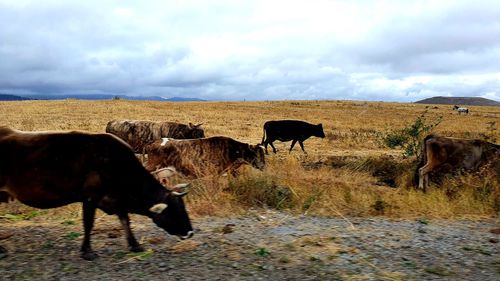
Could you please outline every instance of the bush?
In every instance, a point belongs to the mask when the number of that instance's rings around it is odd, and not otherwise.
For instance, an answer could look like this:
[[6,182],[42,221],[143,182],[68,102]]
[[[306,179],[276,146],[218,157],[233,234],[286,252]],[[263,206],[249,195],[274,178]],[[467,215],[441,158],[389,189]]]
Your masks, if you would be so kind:
[[389,155],[382,155],[378,156],[359,157],[345,156],[334,156],[327,158],[326,165],[332,168],[345,168],[353,171],[366,172],[379,180],[378,184],[393,187],[406,187],[412,185],[414,178],[414,171],[418,163],[412,159],[403,159]]
[[442,120],[442,116],[433,122],[429,124],[429,121],[425,118],[426,110],[422,115],[417,118],[413,124],[411,124],[404,128],[398,130],[394,130],[388,133],[384,136],[382,136],[382,141],[384,145],[388,147],[393,149],[399,147],[403,149],[403,156],[408,157],[415,156],[418,158],[420,157],[422,144],[424,137],[429,134],[433,128],[437,126]]
[[254,176],[241,176],[230,180],[228,191],[241,203],[248,206],[267,207],[278,209],[284,209],[293,207],[294,203],[292,190],[287,186],[277,184],[274,178],[266,175]]

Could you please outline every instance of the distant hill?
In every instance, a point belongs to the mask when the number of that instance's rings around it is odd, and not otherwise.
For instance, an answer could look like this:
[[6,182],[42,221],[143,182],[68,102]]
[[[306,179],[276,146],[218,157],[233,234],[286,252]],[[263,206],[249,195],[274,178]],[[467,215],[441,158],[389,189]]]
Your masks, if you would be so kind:
[[5,94],[0,94],[0,101],[17,101],[26,100],[30,100],[30,98],[13,95]]
[[192,98],[186,97],[188,98],[180,97],[174,97],[165,99],[167,101],[205,101],[207,100],[196,98]]
[[478,97],[448,97],[439,96],[435,97],[429,98],[418,101],[414,103],[423,104],[441,104],[458,105],[462,105],[485,106],[500,106],[500,102],[484,98]]
[[48,100],[59,100],[68,99],[91,100],[109,100],[114,99],[137,100],[160,101],[204,101],[206,100],[196,98],[184,97],[179,97],[165,98],[157,96],[131,96],[123,95],[101,94],[91,94],[69,95],[65,95],[43,94],[38,94],[34,95],[28,95],[21,97],[25,99]]

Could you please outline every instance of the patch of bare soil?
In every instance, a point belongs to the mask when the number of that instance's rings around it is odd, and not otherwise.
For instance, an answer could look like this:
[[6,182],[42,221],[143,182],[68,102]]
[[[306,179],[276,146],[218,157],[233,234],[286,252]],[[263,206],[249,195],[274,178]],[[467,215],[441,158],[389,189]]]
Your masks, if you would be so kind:
[[100,257],[92,262],[81,259],[79,253],[82,236],[81,222],[55,221],[48,222],[0,220],[0,233],[6,234],[0,244],[8,250],[8,255],[0,260],[0,275],[2,280],[499,280],[500,273],[499,234],[494,230],[500,228],[498,219],[476,220],[395,220],[383,218],[323,218],[307,216],[295,216],[283,212],[267,211],[249,211],[247,216],[228,218],[208,217],[194,220],[193,225],[198,231],[192,239],[179,242],[154,225],[149,219],[139,216],[131,216],[135,235],[147,249],[144,253],[131,253],[127,251],[124,235],[117,219],[111,216],[103,216],[98,219],[92,237],[93,247]]

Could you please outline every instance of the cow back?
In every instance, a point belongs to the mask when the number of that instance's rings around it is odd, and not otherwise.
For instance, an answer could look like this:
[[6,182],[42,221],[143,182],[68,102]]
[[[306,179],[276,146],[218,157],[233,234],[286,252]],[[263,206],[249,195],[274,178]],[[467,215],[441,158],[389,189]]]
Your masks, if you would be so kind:
[[426,159],[427,160],[435,162],[432,164],[442,170],[474,170],[481,165],[494,159],[498,159],[499,155],[499,146],[495,144],[482,140],[476,139],[463,139],[430,135],[425,139]]
[[312,124],[304,121],[298,120],[275,120],[271,121],[267,121],[264,125],[264,129],[268,137],[280,140],[287,141],[295,139],[306,139],[312,136],[321,137],[321,138],[325,137],[323,129],[322,124]]
[[253,165],[254,161],[256,167],[262,169],[264,164],[262,147],[253,146],[239,142],[230,138],[221,136],[207,138],[183,140],[178,140],[172,139],[168,140],[157,141],[146,147],[146,151],[148,155],[148,162],[146,166],[148,170],[153,171],[160,168],[173,167],[183,175],[197,177],[210,174],[219,174],[236,165],[240,165],[247,162]]
[[188,125],[172,122],[160,122],[137,120],[115,120],[108,122],[106,128],[106,132],[117,136],[127,142],[133,149],[137,153],[143,153],[146,146],[157,140],[163,138],[186,139],[197,138],[204,137],[204,132],[200,125],[192,125],[191,123]]

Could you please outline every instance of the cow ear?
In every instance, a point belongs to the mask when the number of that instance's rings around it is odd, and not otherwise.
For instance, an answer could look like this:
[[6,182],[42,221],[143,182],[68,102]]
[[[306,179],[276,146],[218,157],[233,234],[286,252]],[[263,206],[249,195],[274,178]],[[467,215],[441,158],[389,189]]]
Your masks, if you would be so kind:
[[149,209],[149,211],[153,212],[154,213],[160,214],[161,213],[167,208],[167,204],[163,203],[159,203],[157,204],[156,204]]
[[169,178],[176,174],[177,173],[174,167],[167,167],[166,168],[162,168],[152,172],[151,173],[162,185],[166,187],[167,186],[169,182]]
[[188,124],[190,128],[196,127],[190,122],[188,123],[190,124]]

